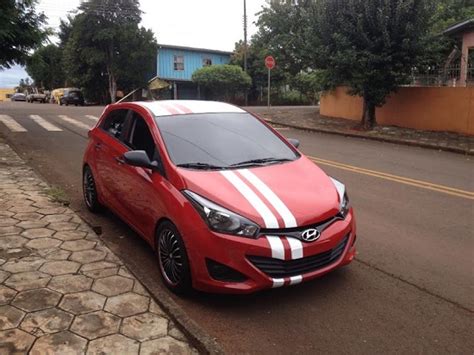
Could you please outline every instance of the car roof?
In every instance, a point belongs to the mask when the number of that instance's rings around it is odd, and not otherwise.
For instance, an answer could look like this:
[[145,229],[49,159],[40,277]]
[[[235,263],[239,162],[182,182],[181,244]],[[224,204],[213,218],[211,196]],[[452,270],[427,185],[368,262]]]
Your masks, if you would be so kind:
[[233,105],[221,102],[211,101],[189,100],[158,100],[160,101],[140,102],[133,102],[136,104],[146,108],[152,112],[156,116],[160,116],[181,115],[195,113],[243,113],[245,111],[238,107]]

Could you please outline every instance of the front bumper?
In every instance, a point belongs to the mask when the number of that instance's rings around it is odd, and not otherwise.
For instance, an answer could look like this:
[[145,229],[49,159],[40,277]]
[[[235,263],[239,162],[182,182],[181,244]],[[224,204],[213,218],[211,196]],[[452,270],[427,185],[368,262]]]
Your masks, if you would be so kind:
[[[284,277],[272,277],[249,260],[249,256],[263,257],[269,261],[272,256],[272,250],[267,238],[263,236],[257,239],[252,239],[215,233],[206,228],[192,231],[192,235],[184,235],[190,260],[193,283],[193,287],[201,291],[220,293],[250,293],[265,289],[286,286],[308,281],[321,276],[352,261],[355,255],[356,226],[352,209],[351,208],[345,220],[335,222],[322,232],[321,236],[317,241],[309,243],[302,242],[303,249],[302,258],[295,259],[304,262],[305,258],[314,257],[340,247],[345,237],[348,238],[341,252],[330,262],[309,271],[307,267],[305,273]],[[217,280],[211,276],[208,268],[209,260],[226,266],[236,271],[244,276],[245,281],[227,281]],[[285,248],[285,260],[291,260],[292,256],[289,243],[282,237],[282,242]],[[282,264],[281,260],[272,259]]]

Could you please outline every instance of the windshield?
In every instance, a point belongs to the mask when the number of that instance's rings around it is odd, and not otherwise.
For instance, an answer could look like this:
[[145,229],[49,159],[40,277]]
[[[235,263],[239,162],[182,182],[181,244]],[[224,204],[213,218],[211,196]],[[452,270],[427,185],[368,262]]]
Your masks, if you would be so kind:
[[261,165],[265,165],[294,160],[300,157],[291,148],[256,118],[247,113],[213,113],[209,114],[193,114],[157,117],[156,121],[161,133],[171,160],[178,166],[199,169],[217,169]]

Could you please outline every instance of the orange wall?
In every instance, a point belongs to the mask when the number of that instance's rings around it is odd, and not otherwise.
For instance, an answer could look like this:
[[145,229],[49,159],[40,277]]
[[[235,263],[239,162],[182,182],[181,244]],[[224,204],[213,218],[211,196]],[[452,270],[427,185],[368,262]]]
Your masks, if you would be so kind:
[[[384,106],[376,110],[377,123],[383,125],[391,125],[417,129],[437,131],[447,131],[465,134],[474,135],[474,87],[400,87],[398,92],[391,95]],[[362,113],[362,98],[346,95],[346,88],[339,87],[335,90],[322,96],[320,108],[321,115],[332,117],[337,117],[355,120],[360,120]]]

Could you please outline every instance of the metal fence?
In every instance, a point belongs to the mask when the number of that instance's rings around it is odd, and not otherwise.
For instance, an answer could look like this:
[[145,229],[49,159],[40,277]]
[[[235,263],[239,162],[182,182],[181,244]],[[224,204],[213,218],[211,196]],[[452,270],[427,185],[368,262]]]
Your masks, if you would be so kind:
[[[420,71],[416,69],[413,69],[411,79],[409,85],[414,86],[448,86],[453,87],[460,86],[461,71],[461,67],[459,63],[459,65],[452,65],[448,67],[442,68],[437,68],[426,70]],[[467,86],[474,86],[474,65],[470,65],[467,69]]]

